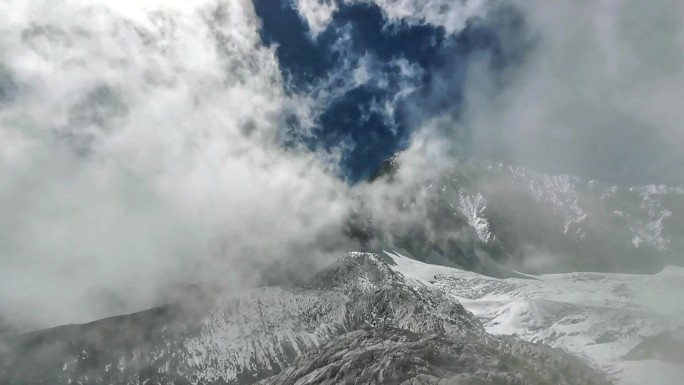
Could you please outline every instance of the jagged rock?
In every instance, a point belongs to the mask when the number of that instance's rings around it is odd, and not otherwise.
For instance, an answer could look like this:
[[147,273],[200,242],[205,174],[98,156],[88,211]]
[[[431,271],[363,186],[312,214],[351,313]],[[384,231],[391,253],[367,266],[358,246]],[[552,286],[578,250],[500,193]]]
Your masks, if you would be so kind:
[[304,385],[317,384],[321,385],[346,384],[481,384],[504,385],[543,384],[572,385],[607,384],[604,377],[563,353],[544,347],[504,338],[475,338],[457,337],[440,334],[417,334],[401,329],[377,328],[369,330],[356,331],[345,334],[302,356],[291,366],[275,377],[261,381],[259,385]]

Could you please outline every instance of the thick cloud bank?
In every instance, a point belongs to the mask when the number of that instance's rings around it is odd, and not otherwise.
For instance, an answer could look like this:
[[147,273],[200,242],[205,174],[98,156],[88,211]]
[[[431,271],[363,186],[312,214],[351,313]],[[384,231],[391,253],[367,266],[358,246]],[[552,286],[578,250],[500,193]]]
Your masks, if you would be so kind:
[[663,183],[684,184],[684,158],[681,147],[684,142],[684,109],[680,108],[684,85],[684,6],[681,2],[662,0],[647,2],[627,0],[604,0],[591,2],[571,1],[514,1],[515,5],[524,15],[530,49],[524,60],[506,72],[493,73],[484,66],[473,66],[466,88],[469,109],[465,121],[474,137],[474,147],[485,156],[494,157],[553,173],[569,173],[616,183],[629,184]]
[[11,321],[29,320],[39,325],[85,321],[114,312],[149,306],[169,286],[199,277],[234,289],[259,282],[264,266],[287,259],[307,266],[340,246],[328,233],[337,233],[345,211],[345,186],[328,169],[329,162],[313,153],[282,149],[279,140],[282,110],[300,107],[285,95],[274,51],[262,45],[252,4],[247,1],[10,1],[1,5],[0,122],[0,257],[0,310]]

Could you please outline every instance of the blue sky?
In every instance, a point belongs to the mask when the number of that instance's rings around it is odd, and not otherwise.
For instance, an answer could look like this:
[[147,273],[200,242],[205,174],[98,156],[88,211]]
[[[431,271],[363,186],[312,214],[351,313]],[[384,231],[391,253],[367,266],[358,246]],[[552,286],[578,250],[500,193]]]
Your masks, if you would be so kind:
[[[503,67],[519,53],[502,51],[500,41],[501,23],[492,23],[488,20],[471,20],[465,30],[450,35],[442,26],[408,24],[404,22],[388,22],[378,6],[366,3],[340,4],[326,28],[317,36],[312,36],[307,24],[290,1],[254,0],[255,9],[262,22],[261,36],[264,44],[275,45],[282,75],[286,80],[288,93],[334,94],[322,100],[315,118],[314,135],[304,140],[312,148],[334,149],[344,144],[344,155],[341,162],[343,176],[352,182],[366,179],[375,171],[381,162],[407,146],[411,133],[426,119],[445,114],[458,117],[462,105],[464,76],[470,59],[474,56],[489,55],[489,65]],[[349,85],[347,81],[361,64],[370,69],[368,79],[360,83]],[[511,11],[506,17],[513,25],[517,15]],[[290,125],[298,125],[297,120],[291,117],[284,122]],[[523,25],[518,20],[517,29]]]

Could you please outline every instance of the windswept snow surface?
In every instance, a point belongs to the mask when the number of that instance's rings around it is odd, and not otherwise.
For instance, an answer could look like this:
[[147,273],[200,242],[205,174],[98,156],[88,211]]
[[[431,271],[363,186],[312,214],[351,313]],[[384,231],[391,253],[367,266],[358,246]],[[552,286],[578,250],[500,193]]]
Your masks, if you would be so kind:
[[392,260],[391,267],[419,285],[438,287],[462,303],[464,307],[481,319],[487,331],[494,334],[517,335],[527,341],[542,342],[565,350],[608,372],[617,385],[681,385],[684,380],[684,303],[681,297],[684,293],[684,268],[669,266],[659,273],[652,275],[593,273],[573,273],[532,276],[528,279],[513,278],[497,279],[462,270],[422,263],[395,252],[385,252]]

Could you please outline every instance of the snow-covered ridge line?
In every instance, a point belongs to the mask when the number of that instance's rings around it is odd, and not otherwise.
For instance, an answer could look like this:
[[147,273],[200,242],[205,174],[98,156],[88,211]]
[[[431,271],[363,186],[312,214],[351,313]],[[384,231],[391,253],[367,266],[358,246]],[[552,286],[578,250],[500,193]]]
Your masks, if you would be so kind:
[[[663,385],[679,385],[684,375],[684,357],[657,350],[644,352],[642,347],[649,338],[679,338],[679,343],[684,344],[682,333],[684,329],[684,303],[679,299],[684,289],[684,267],[669,266],[657,274],[647,275],[604,273],[573,273],[530,276],[537,279],[497,279],[458,269],[427,264],[406,257],[396,252],[385,252],[392,262],[392,268],[417,284],[439,288],[452,296],[482,320],[488,333],[515,335],[532,342],[543,342],[563,349],[611,373],[618,385],[634,385],[648,383]],[[640,359],[631,358],[640,352]]]
[[523,167],[504,164],[490,161],[485,163],[488,170],[505,175],[511,175],[512,179],[520,183],[527,188],[537,201],[549,204],[554,213],[563,217],[563,232],[567,234],[573,224],[577,226],[576,233],[581,239],[587,235],[579,226],[588,217],[588,209],[584,207],[587,203],[585,195],[598,193],[601,200],[617,199],[630,193],[638,194],[641,198],[638,207],[640,212],[636,211],[626,215],[624,211],[620,210],[618,216],[627,217],[630,229],[636,238],[640,238],[639,243],[635,243],[636,248],[643,242],[661,251],[666,249],[669,242],[662,234],[663,230],[662,220],[668,217],[673,213],[663,206],[663,197],[669,195],[684,195],[684,188],[654,184],[630,187],[620,187],[616,185],[607,185],[594,180],[585,181],[578,177],[566,174],[551,175],[538,172]]
[[[418,207],[424,210],[404,234],[392,229],[378,249],[403,249],[413,256],[436,255],[466,269],[502,277],[490,261],[498,262],[504,268],[532,274],[581,270],[627,272],[655,272],[667,264],[684,265],[684,192],[681,188],[656,185],[629,188],[606,184],[568,175],[548,175],[521,167],[496,162],[471,160],[456,160],[442,172],[419,179],[405,180],[392,186],[402,187],[403,191],[396,193],[398,204],[408,210]],[[376,221],[366,225],[378,228],[381,235],[384,228],[400,228],[393,223],[383,223],[383,213],[381,208],[375,215]],[[401,153],[395,166],[398,178],[402,178]]]

